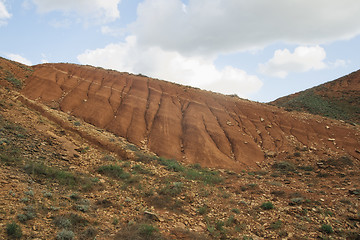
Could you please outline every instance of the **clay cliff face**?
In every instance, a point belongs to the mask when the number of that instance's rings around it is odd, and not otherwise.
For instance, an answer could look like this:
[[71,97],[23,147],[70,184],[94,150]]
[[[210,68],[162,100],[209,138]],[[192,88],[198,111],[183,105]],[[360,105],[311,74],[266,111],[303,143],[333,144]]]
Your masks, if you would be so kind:
[[79,117],[92,124],[126,138],[133,143],[168,158],[172,158],[189,163],[199,163],[203,166],[225,168],[237,170],[256,166],[256,162],[260,162],[264,160],[266,154],[280,153],[286,151],[293,151],[295,147],[307,147],[316,151],[331,151],[360,158],[358,151],[360,139],[358,130],[353,126],[306,114],[290,113],[274,107],[237,98],[212,93],[146,77],[85,66],[70,64],[41,64],[33,67],[34,73],[26,80],[26,85],[22,92],[28,98],[37,100],[68,113]]

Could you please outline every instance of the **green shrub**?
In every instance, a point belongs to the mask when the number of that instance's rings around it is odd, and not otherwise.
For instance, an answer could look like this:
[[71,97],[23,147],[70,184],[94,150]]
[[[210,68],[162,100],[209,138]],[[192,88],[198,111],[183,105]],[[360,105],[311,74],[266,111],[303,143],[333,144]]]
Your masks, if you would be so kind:
[[62,231],[58,232],[57,236],[56,237],[57,240],[70,240],[74,239],[75,235],[73,231],[72,233],[72,231],[63,229]]
[[22,231],[20,226],[14,222],[10,223],[9,222],[6,226],[6,231],[7,235],[11,238],[21,238],[22,236]]
[[70,229],[72,225],[71,221],[69,220],[71,219],[69,219],[64,216],[59,216],[55,218],[54,221],[55,226],[59,227],[57,228],[66,229]]
[[269,201],[267,202],[262,203],[261,208],[265,210],[269,210],[274,209],[274,205],[270,202]]
[[323,224],[322,226],[321,224],[321,231],[326,233],[329,234],[333,233],[334,232],[332,226],[327,224]]

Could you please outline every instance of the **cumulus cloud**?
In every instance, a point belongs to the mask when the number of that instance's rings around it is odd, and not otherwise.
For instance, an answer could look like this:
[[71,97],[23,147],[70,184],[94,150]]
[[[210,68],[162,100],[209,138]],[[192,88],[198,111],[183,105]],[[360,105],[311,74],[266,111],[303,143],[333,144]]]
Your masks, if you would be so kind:
[[259,64],[259,71],[266,75],[282,78],[284,78],[291,72],[305,72],[311,70],[318,70],[324,68],[328,66],[323,62],[326,57],[326,53],[324,49],[319,46],[310,47],[302,46],[298,46],[292,54],[288,49],[282,49],[276,50],[273,57],[269,61],[264,64]]
[[186,5],[180,0],[146,0],[140,3],[137,10],[138,18],[131,26],[132,34],[137,35],[140,43],[144,45],[157,46],[167,50],[175,50],[184,54],[202,53],[202,54],[239,51],[263,47],[274,42],[281,41],[300,45],[317,44],[342,39],[348,39],[360,33],[360,13],[360,1],[356,0],[333,1],[323,0],[312,1],[296,0],[275,0],[271,1],[259,0],[229,0],[225,1],[213,0],[189,0]]
[[31,61],[20,55],[16,54],[7,54],[7,58],[9,58],[11,60],[22,63],[26,65],[30,66],[32,65]]
[[7,24],[7,20],[11,18],[11,15],[6,8],[5,4],[3,3],[6,3],[2,0],[0,0],[0,26],[4,26],[3,25]]
[[55,0],[32,0],[35,5],[36,5],[39,12],[44,13],[55,11],[58,11],[66,13],[75,13],[87,20],[95,20],[96,22],[101,24],[113,21],[119,18],[120,14],[118,9],[118,5],[122,0],[105,0],[107,1],[99,0],[61,0],[63,1]]
[[134,73],[141,73],[153,77],[170,81],[176,82],[181,84],[194,86],[227,94],[237,94],[240,96],[245,97],[249,94],[258,90],[262,85],[261,80],[252,75],[248,75],[245,71],[228,66],[221,70],[217,69],[214,64],[214,58],[206,58],[199,56],[185,56],[175,51],[165,51],[158,47],[145,47],[138,44],[136,36],[128,36],[125,41],[117,44],[111,44],[101,49],[89,50],[78,56],[78,60],[83,64],[88,64]]

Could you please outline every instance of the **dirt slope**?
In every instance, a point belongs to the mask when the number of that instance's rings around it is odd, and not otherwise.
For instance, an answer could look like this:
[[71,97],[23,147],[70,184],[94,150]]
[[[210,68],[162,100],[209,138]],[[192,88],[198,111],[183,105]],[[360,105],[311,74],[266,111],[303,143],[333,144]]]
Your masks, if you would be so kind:
[[144,149],[148,149],[161,156],[181,160],[187,163],[199,163],[203,166],[225,168],[239,170],[248,167],[255,167],[257,162],[262,162],[266,156],[272,156],[295,151],[295,148],[307,147],[309,151],[330,152],[336,154],[347,154],[360,159],[359,149],[360,136],[357,128],[344,123],[306,114],[294,113],[289,113],[276,107],[204,91],[149,78],[144,76],[139,76],[91,67],[71,64],[41,64],[33,67],[34,72],[26,81],[26,85],[22,92],[28,98],[35,99],[52,107],[81,118],[87,122],[123,137]]
[[335,80],[304,91],[280,98],[270,103],[279,107],[284,107],[288,110],[306,111],[313,114],[317,114],[331,118],[344,120],[360,124],[360,70]]
[[[207,99],[212,104],[236,103],[246,114],[237,115],[242,122],[242,133],[250,135],[255,130],[245,123],[260,116],[256,126],[272,123],[265,128],[274,136],[274,130],[283,134],[285,144],[277,149],[290,149],[260,163],[260,169],[240,172],[202,168],[199,164],[189,165],[180,164],[176,161],[157,157],[130,144],[122,138],[57,109],[66,98],[54,101],[46,101],[52,109],[37,101],[29,100],[19,92],[16,83],[28,80],[36,79],[38,71],[32,72],[31,68],[0,59],[1,72],[0,95],[0,239],[113,239],[117,240],[128,239],[255,239],[360,239],[359,209],[360,185],[360,165],[353,148],[349,148],[355,157],[347,155],[347,149],[335,148],[349,140],[358,141],[359,129],[355,126],[305,114],[294,114],[242,100],[224,97],[192,89],[186,90],[199,104]],[[296,119],[307,126],[318,123],[320,133],[313,133],[316,137],[311,138],[317,148],[305,148],[294,138],[304,133],[293,127],[288,134],[287,119]],[[166,89],[186,89],[172,84],[151,80]],[[206,117],[199,106],[198,112],[192,114],[195,123],[198,115]],[[12,73],[11,82],[3,73]],[[233,121],[229,120],[225,125],[233,128]],[[101,69],[100,76],[106,76],[106,71]],[[216,128],[208,123],[208,131]],[[77,67],[87,73],[87,67]],[[162,99],[160,109],[167,100]],[[267,152],[268,156],[274,156],[273,152]],[[292,121],[291,126],[300,126]],[[343,130],[348,136],[340,135]],[[48,71],[50,77],[56,75]],[[112,72],[108,74],[123,75]],[[135,104],[127,106],[134,108]],[[264,136],[261,141],[266,142]]]

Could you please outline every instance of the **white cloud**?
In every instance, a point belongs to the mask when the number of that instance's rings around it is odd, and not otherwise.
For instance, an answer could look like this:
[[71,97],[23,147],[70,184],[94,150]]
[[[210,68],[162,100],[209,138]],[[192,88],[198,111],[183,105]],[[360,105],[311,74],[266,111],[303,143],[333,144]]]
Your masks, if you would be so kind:
[[341,59],[337,59],[335,62],[331,63],[330,63],[333,67],[337,68],[338,67],[343,67],[347,66],[348,63],[350,63],[350,61],[348,61]]
[[221,70],[216,69],[214,63],[214,58],[206,58],[199,56],[184,56],[175,51],[165,51],[158,47],[144,47],[139,45],[135,36],[128,36],[125,42],[107,45],[104,49],[88,50],[84,53],[78,56],[79,63],[88,64],[134,73],[140,73],[157,78],[175,82],[186,85],[189,85],[227,94],[231,94],[235,93],[243,97],[260,89],[262,83],[256,76],[248,75],[245,71],[228,66]]
[[0,26],[6,25],[7,24],[7,20],[11,18],[12,15],[9,13],[5,5],[5,1],[4,0],[0,0]]
[[16,54],[7,54],[7,58],[9,58],[11,60],[22,63],[26,65],[30,66],[32,65],[31,61],[25,58],[20,55]]
[[101,33],[107,35],[113,36],[115,37],[124,36],[125,34],[125,29],[121,28],[117,28],[106,26],[102,26],[101,29]]
[[157,46],[167,50],[175,50],[184,54],[202,54],[239,51],[262,47],[278,41],[302,45],[317,44],[343,39],[348,39],[360,34],[360,1],[356,0],[331,1],[325,0],[312,1],[308,0],[274,0],[270,1],[264,0],[228,0],[224,1],[218,0],[189,0],[187,5],[183,4],[181,0],[146,0],[139,4],[137,12],[138,18],[131,26],[132,34],[136,35],[141,45]]
[[284,78],[291,72],[305,72],[311,70],[318,70],[324,68],[328,66],[323,62],[326,57],[326,53],[324,49],[319,46],[310,47],[302,46],[298,46],[292,54],[288,49],[281,50],[281,49],[275,51],[274,56],[267,63],[259,65],[259,70],[264,74],[271,76],[277,77]]
[[43,13],[55,11],[58,11],[66,13],[75,13],[77,14],[86,21],[91,20],[95,20],[96,22],[101,24],[113,21],[119,18],[120,14],[118,9],[118,5],[122,0],[76,0],[61,0],[63,1],[55,0],[32,0],[35,5],[36,5],[39,12]]

